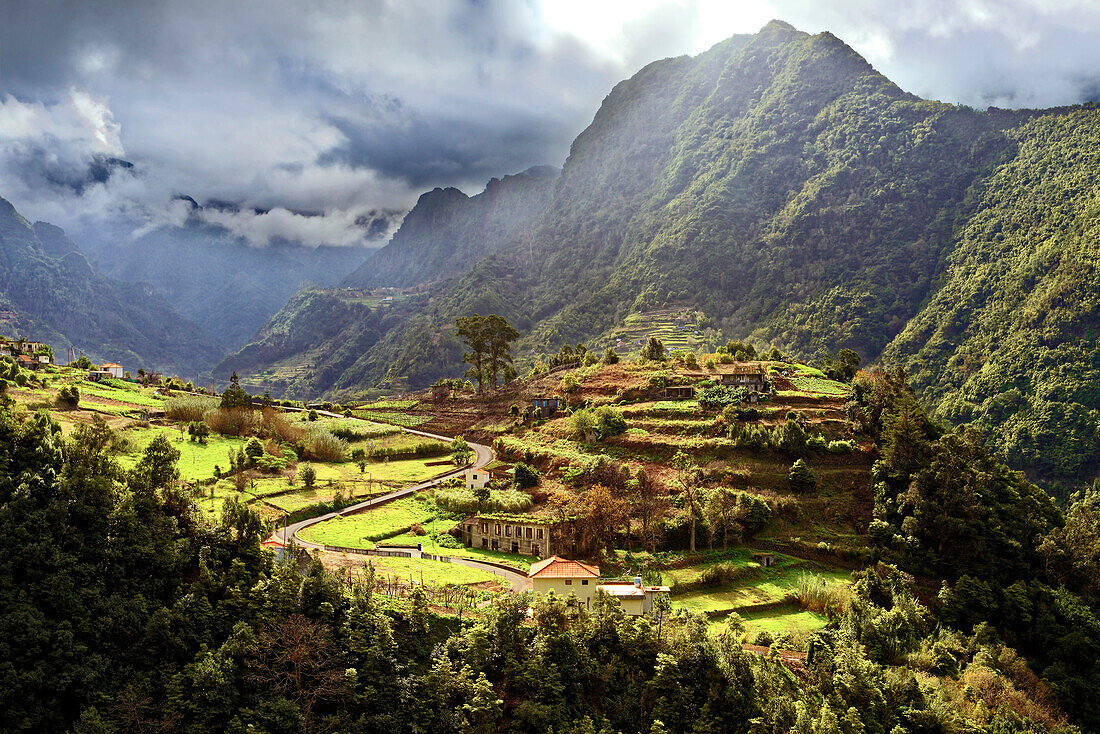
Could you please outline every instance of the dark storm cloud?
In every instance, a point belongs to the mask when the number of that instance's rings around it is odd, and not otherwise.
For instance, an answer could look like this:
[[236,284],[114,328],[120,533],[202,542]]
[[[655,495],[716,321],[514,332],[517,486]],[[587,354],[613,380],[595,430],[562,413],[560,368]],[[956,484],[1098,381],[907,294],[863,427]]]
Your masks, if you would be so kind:
[[[0,154],[0,173],[17,205],[72,226],[123,213],[145,227],[181,222],[180,195],[239,203],[238,212],[203,207],[203,214],[259,244],[268,233],[309,244],[354,244],[378,235],[377,212],[407,208],[425,186],[448,185],[476,188],[490,177],[545,162],[560,163],[571,139],[591,117],[602,94],[622,74],[619,68],[569,35],[541,27],[535,6],[506,2],[450,3],[416,2],[198,2],[5,2],[0,5],[0,138],[19,148],[20,156]],[[24,165],[32,154],[59,146],[59,135],[44,135],[43,128],[60,126],[71,136],[60,143],[67,151],[48,171]],[[132,160],[137,168],[120,177],[97,175],[106,157]],[[94,100],[102,119],[90,119],[72,99]],[[108,141],[95,130],[105,124],[115,132]]]
[[[353,245],[377,237],[424,188],[454,184],[472,193],[488,179],[543,163],[561,165],[573,138],[586,125],[613,84],[656,58],[699,51],[734,33],[753,32],[769,18],[779,17],[806,31],[831,30],[906,89],[923,96],[981,106],[1042,106],[1073,103],[1095,96],[1100,86],[1100,8],[1096,2],[928,0],[901,5],[870,0],[588,0],[444,2],[425,0],[201,0],[185,3],[162,0],[0,0],[0,193],[32,216],[88,230],[107,220],[141,231],[201,216],[260,245],[271,240]],[[200,202],[232,202],[234,207],[204,206],[195,214],[180,195]]]

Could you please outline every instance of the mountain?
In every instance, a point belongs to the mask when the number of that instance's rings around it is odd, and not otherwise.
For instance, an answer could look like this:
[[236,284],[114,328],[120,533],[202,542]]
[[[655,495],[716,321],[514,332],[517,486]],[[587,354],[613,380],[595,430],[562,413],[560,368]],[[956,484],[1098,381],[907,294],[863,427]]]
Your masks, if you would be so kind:
[[[418,386],[463,372],[453,319],[464,314],[498,312],[525,334],[518,346],[523,354],[553,353],[565,342],[603,346],[632,313],[686,305],[700,310],[726,337],[743,338],[805,357],[849,347],[870,360],[909,364],[921,395],[938,416],[1010,435],[1029,453],[1006,457],[1043,480],[1077,482],[1093,470],[1100,402],[1088,386],[1095,369],[1094,261],[1088,250],[1093,202],[1087,184],[1096,177],[1088,147],[1100,126],[1095,107],[1034,111],[981,110],[921,99],[900,89],[831,33],[811,35],[774,21],[752,36],[733,37],[701,55],[656,61],[615,87],[572,147],[543,212],[461,274],[449,278],[412,303],[391,310],[375,344],[351,363],[343,360],[324,383],[332,395],[383,384]],[[424,239],[394,237],[392,261],[408,246],[400,282],[419,283],[439,278],[441,269],[412,254]],[[460,211],[465,203],[452,194],[433,192],[441,209]],[[284,364],[303,353],[261,341]],[[236,363],[247,372],[263,372],[266,362]],[[1053,446],[1052,458],[1036,464],[1027,459]],[[292,324],[296,302],[276,318]]]
[[352,287],[396,286],[405,287],[441,279],[467,271],[471,264],[497,251],[506,244],[522,237],[536,217],[545,212],[559,170],[541,165],[502,179],[491,179],[483,192],[471,197],[454,188],[437,188],[422,195],[387,245],[374,253],[356,270],[345,278],[342,285]]
[[996,170],[984,187],[979,208],[955,236],[945,270],[933,297],[886,350],[884,359],[906,365],[919,392],[941,420],[978,425],[989,434],[1005,459],[1035,476],[1069,482],[1094,474],[1100,449],[1100,251],[1100,193],[1093,183],[1100,178],[1100,108],[1093,105],[1033,117],[1013,131],[1016,154]]
[[0,198],[0,312],[0,330],[10,336],[25,336],[51,344],[60,360],[71,344],[95,361],[115,360],[133,372],[140,368],[192,376],[209,369],[225,350],[195,325],[181,317],[147,285],[117,282],[98,274],[81,251],[58,227],[40,222],[32,225],[19,214],[11,203]]
[[246,241],[217,226],[189,220],[179,227],[160,227],[134,238],[126,234],[108,238],[97,237],[89,242],[88,255],[108,276],[124,281],[150,284],[182,314],[231,349],[239,348],[300,289],[309,286],[335,285],[362,261],[366,250],[362,247],[342,247],[326,246],[310,248],[289,244],[275,244],[262,248],[250,246]]

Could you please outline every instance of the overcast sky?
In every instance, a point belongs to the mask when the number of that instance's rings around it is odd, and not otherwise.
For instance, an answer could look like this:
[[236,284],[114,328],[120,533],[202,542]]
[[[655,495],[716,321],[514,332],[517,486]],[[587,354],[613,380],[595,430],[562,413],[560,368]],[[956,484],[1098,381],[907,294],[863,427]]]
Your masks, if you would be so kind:
[[912,0],[903,4],[873,0],[471,0],[460,2],[341,0],[0,0],[0,193],[30,218],[47,220],[79,232],[107,223],[125,222],[129,232],[180,223],[190,210],[179,195],[214,204],[202,215],[259,245],[279,238],[309,244],[363,244],[366,224],[380,216],[398,217],[425,189],[453,184],[473,194],[489,179],[543,163],[559,165],[611,86],[653,59],[700,52],[732,34],[754,32],[771,18],[780,18],[807,32],[832,31],[905,89],[925,97],[977,106],[1044,107],[1100,98],[1100,0]]

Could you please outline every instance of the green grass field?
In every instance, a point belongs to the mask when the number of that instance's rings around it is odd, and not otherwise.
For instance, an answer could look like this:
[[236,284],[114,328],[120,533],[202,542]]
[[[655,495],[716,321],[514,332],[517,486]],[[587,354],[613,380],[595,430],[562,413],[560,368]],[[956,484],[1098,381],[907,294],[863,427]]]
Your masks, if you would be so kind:
[[812,611],[802,610],[795,604],[763,612],[751,612],[740,615],[744,621],[747,635],[750,640],[760,631],[766,631],[773,635],[808,633],[824,627],[828,621],[825,616]]
[[356,410],[352,413],[357,417],[365,420],[405,427],[416,427],[431,420],[431,416],[415,415],[409,415],[405,413],[373,410]]
[[76,384],[82,396],[90,396],[114,400],[141,407],[158,408],[163,407],[164,400],[151,391],[124,383],[125,387],[119,387],[109,383],[98,383],[83,381],[77,381]]
[[369,556],[369,562],[374,564],[377,573],[403,580],[412,580],[430,585],[459,584],[471,584],[487,582],[507,583],[500,577],[488,572],[459,564],[423,559]]
[[160,426],[155,426],[147,428],[134,428],[124,431],[123,435],[133,443],[133,450],[118,457],[119,463],[126,468],[131,468],[139,459],[144,448],[158,435],[166,436],[173,447],[180,451],[181,455],[178,464],[181,478],[187,481],[192,481],[213,477],[215,464],[225,471],[229,469],[228,451],[242,449],[247,439],[225,437],[215,434],[210,436],[205,444],[189,441],[185,432],[181,433],[178,429]]
[[662,577],[669,585],[690,583],[698,580],[706,568],[720,562],[728,562],[735,566],[746,570],[748,577],[721,587],[688,590],[680,592],[673,590],[672,599],[674,607],[702,613],[737,609],[748,606],[781,601],[796,588],[799,575],[805,572],[823,578],[829,583],[847,583],[850,579],[849,571],[809,568],[801,560],[777,554],[777,566],[764,569],[751,559],[751,550],[737,549],[723,553],[716,552],[704,561],[680,568],[662,570]]
[[408,497],[350,516],[337,518],[305,529],[299,535],[305,540],[320,544],[354,548],[369,548],[371,543],[406,529],[416,522],[426,526],[439,514],[438,508],[431,502]]

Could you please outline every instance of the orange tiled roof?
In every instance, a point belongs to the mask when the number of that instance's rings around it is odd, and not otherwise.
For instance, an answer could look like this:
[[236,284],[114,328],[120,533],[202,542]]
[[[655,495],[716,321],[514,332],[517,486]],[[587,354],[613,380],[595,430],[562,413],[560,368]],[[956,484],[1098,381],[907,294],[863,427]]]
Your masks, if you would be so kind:
[[105,363],[101,365],[104,368],[122,367],[123,366],[115,363]]
[[552,556],[531,565],[528,578],[599,578],[599,568],[578,561],[563,559],[557,556]]

